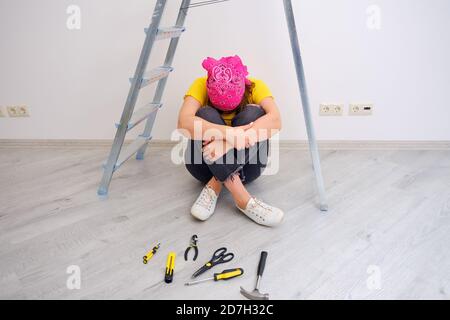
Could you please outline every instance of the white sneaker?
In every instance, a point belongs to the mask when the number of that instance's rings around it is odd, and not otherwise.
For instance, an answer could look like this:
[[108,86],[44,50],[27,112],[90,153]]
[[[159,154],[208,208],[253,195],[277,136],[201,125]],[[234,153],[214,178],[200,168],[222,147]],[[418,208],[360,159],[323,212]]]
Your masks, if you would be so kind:
[[194,204],[191,209],[191,214],[196,218],[201,221],[205,221],[210,218],[213,214],[215,210],[217,202],[218,197],[213,189],[207,185],[203,189],[198,198]]
[[245,211],[237,206],[237,208],[241,211],[248,217],[258,224],[270,227],[273,227],[278,225],[282,222],[284,215],[283,211],[275,207],[269,205],[255,198],[251,198],[247,205]]

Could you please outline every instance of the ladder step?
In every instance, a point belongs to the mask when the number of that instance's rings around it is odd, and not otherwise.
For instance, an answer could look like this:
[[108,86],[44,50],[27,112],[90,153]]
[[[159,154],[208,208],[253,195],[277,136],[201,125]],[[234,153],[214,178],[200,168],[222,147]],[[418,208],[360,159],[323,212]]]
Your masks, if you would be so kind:
[[[156,40],[162,40],[167,39],[180,37],[186,30],[186,28],[185,27],[181,27],[173,26],[175,27],[162,28],[158,29]],[[149,28],[145,28],[145,32],[147,33]]]
[[[127,130],[129,131],[145,120],[151,115],[162,107],[162,104],[149,103],[141,108],[133,114],[131,119],[129,123],[128,122]],[[117,128],[121,125],[118,123],[115,124]]]
[[[141,89],[153,83],[165,78],[169,76],[169,75],[174,69],[171,67],[166,67],[162,66],[156,68],[149,71],[144,74],[140,88]],[[130,77],[130,82],[132,83],[134,79]]]
[[137,153],[139,149],[148,143],[151,139],[151,137],[147,137],[139,136],[134,142],[124,148],[121,153],[115,167],[115,170],[119,169],[123,164],[135,154]]

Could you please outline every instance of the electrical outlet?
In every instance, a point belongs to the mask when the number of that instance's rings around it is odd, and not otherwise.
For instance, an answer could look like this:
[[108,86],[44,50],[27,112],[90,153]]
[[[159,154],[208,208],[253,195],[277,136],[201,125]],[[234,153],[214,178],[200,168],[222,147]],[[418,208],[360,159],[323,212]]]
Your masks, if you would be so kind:
[[344,105],[340,104],[321,104],[320,107],[320,116],[341,116],[343,115]]
[[370,103],[366,103],[368,104],[350,104],[349,111],[349,115],[360,116],[369,116],[373,114],[374,105]]
[[5,117],[6,117],[6,112],[5,114],[4,109],[1,105],[0,107],[0,118]]
[[8,106],[7,109],[9,116],[13,118],[18,118],[29,117],[30,115],[27,106],[21,105],[23,106]]

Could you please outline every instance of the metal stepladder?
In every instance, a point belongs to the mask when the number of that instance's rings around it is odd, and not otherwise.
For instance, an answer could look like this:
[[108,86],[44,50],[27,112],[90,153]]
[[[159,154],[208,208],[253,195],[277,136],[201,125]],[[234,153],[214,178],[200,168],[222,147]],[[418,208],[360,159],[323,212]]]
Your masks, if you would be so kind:
[[[135,155],[138,160],[143,160],[148,144],[151,139],[151,134],[158,110],[162,107],[161,101],[167,82],[168,77],[173,70],[172,65],[180,37],[185,30],[184,24],[189,8],[218,3],[228,0],[216,0],[204,1],[191,4],[191,0],[182,0],[175,27],[165,28],[160,28],[161,20],[168,0],[157,0],[150,26],[146,31],[146,38],[144,44],[134,76],[131,80],[131,85],[120,122],[117,126],[117,132],[107,161],[104,167],[104,173],[98,191],[98,196],[104,196],[108,194],[109,187],[113,174],[129,159]],[[283,0],[299,87],[313,165],[319,199],[320,210],[327,212],[328,208],[320,162],[320,158],[312,120],[303,65],[300,50],[296,25],[291,0]],[[158,67],[146,72],[149,58],[155,41],[164,39],[171,39],[163,66]],[[155,82],[158,82],[153,101],[134,112],[135,106],[141,89]],[[132,143],[122,149],[127,132],[146,121],[144,132]]]

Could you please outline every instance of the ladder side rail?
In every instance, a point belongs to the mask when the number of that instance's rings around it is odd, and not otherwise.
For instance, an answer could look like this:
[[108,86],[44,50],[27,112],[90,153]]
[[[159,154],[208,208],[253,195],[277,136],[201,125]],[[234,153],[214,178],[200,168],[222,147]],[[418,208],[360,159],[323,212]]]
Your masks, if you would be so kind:
[[157,0],[151,21],[135,72],[134,76],[125,105],[122,115],[119,127],[116,133],[113,145],[112,145],[109,157],[106,164],[101,182],[97,193],[101,196],[107,195],[110,183],[115,170],[117,161],[120,155],[127,131],[129,122],[131,118],[138,98],[142,80],[144,73],[146,70],[148,62],[157,34],[158,30],[166,4],[167,0]]
[[305,121],[309,142],[311,155],[312,159],[316,182],[319,195],[320,209],[322,211],[327,211],[328,208],[325,189],[323,179],[318,148],[310,109],[310,105],[307,88],[305,77],[305,73],[300,49],[296,24],[291,0],[284,0],[284,5],[291,43],[299,88],[301,96]]
[[[164,67],[172,67],[173,62],[175,54],[180,38],[179,37],[175,38],[172,38],[165,58]],[[183,0],[180,8],[176,23],[176,27],[182,27],[184,26],[191,0]],[[168,77],[160,80],[156,89],[153,101],[152,103],[161,103],[163,95],[168,79]],[[146,137],[150,137],[152,132],[155,121],[156,120],[157,112],[154,112],[147,120],[142,136]],[[142,147],[138,152],[136,158],[138,160],[143,160],[145,155],[146,150],[148,146],[148,144]]]

